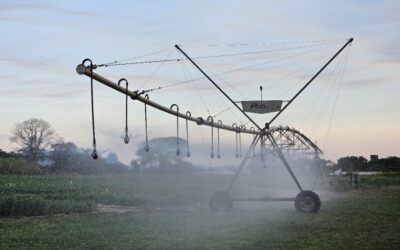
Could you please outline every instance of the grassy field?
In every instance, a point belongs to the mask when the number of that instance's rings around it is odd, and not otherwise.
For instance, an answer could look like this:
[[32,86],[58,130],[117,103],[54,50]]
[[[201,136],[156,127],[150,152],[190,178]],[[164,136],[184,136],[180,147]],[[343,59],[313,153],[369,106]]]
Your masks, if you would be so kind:
[[[1,210],[8,204],[9,210],[4,212],[0,220],[0,249],[28,248],[43,249],[177,249],[202,249],[206,248],[223,249],[380,249],[400,249],[400,187],[390,185],[397,182],[392,179],[383,181],[380,188],[362,188],[353,191],[329,193],[323,196],[323,205],[319,215],[300,214],[296,212],[290,202],[261,204],[256,207],[248,206],[236,206],[232,212],[223,212],[215,213],[208,210],[206,203],[210,193],[224,188],[229,180],[229,176],[217,175],[172,176],[142,175],[109,175],[103,176],[0,176]],[[114,204],[134,206],[133,210],[123,214],[120,210],[98,210],[98,204]],[[20,216],[21,214],[42,216]]]
[[1,175],[0,180],[0,216],[17,215],[41,215],[63,213],[86,212],[93,210],[96,203],[148,207],[171,206],[184,206],[206,201],[210,194],[218,190],[225,189],[230,176],[218,175],[193,175],[189,176],[181,175],[138,175],[130,174],[128,175],[66,176],[40,175],[36,176],[23,176]]

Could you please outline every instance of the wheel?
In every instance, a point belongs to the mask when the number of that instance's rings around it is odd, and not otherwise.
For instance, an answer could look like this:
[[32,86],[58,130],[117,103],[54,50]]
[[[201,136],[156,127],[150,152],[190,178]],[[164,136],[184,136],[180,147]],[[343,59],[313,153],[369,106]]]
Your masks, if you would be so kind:
[[232,209],[233,205],[233,201],[229,194],[225,191],[219,191],[215,193],[210,197],[209,204],[210,209],[214,211],[229,211]]
[[317,213],[319,210],[321,206],[321,202],[319,196],[314,192],[309,190],[305,190],[300,192],[297,196],[295,200],[295,206],[296,210],[300,212],[313,213]]

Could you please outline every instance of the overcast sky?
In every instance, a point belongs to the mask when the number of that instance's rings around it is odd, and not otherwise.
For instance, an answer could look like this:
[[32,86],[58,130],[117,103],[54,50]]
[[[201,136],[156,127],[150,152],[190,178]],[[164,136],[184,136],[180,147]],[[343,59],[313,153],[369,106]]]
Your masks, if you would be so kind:
[[[306,125],[300,129],[324,148],[326,158],[335,160],[338,156],[379,154],[381,156],[400,155],[400,46],[400,1],[394,1],[178,1],[11,1],[1,0],[0,5],[0,66],[0,148],[10,151],[17,147],[8,141],[14,124],[30,117],[42,118],[50,122],[61,137],[82,147],[90,147],[91,141],[89,85],[89,78],[75,74],[75,67],[86,57],[92,58],[97,64],[149,53],[167,48],[173,49],[174,44],[195,45],[242,43],[258,44],[265,43],[338,39],[354,38],[347,60],[347,64],[339,90],[332,89],[334,105],[324,113],[330,114],[312,129]],[[130,132],[133,140],[129,146],[123,145],[121,137],[123,130],[123,96],[96,84],[96,118],[100,149],[115,151],[122,160],[127,162],[134,157],[133,153],[143,139],[143,105],[131,104]],[[213,160],[202,160],[209,152],[209,129],[190,125],[193,132],[193,159],[203,163],[215,164]],[[131,82],[144,82],[154,69],[111,68],[99,68],[99,72],[113,80],[125,77]],[[151,136],[175,136],[175,119],[152,110],[149,118],[152,122],[150,130]],[[290,112],[276,123],[297,127],[303,123],[308,113],[301,112],[302,98]],[[167,106],[177,101],[181,105],[192,100],[185,91],[168,91],[154,96]],[[225,134],[224,154],[232,156],[234,135]],[[242,92],[257,92],[257,88],[239,84],[247,79],[236,78],[234,85]],[[163,72],[152,79],[160,81],[175,77],[172,72]],[[220,72],[219,68],[208,61],[205,65],[208,70]],[[210,101],[214,113],[224,108]],[[282,72],[272,69],[268,76]],[[181,135],[184,130],[184,121],[181,121]],[[187,46],[187,50],[194,53],[195,49]],[[251,138],[244,138],[244,147]],[[308,93],[318,92],[317,86]],[[303,100],[305,106],[308,98],[306,94]],[[199,88],[212,88],[209,84]]]

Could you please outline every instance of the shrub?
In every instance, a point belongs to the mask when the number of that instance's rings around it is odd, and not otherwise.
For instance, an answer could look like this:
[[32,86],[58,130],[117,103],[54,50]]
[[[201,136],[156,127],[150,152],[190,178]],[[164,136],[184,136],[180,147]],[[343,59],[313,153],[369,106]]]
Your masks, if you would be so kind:
[[64,213],[75,213],[88,212],[94,210],[94,202],[90,201],[59,200],[46,200],[39,196],[31,195],[27,196],[25,195],[21,196],[14,196],[2,197],[0,199],[0,216],[29,216],[48,215]]
[[0,158],[0,174],[4,174],[25,175],[34,175],[43,174],[44,172],[39,165],[35,162],[20,158]]

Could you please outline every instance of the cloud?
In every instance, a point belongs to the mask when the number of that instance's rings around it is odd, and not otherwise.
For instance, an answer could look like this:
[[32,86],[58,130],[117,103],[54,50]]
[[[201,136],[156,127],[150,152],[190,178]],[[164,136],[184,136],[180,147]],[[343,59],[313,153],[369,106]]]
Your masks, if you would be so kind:
[[383,76],[379,77],[372,77],[364,78],[350,79],[346,80],[343,84],[348,86],[357,87],[379,86],[381,86],[391,82],[394,80],[393,77],[389,76]]
[[48,98],[54,98],[67,97],[79,95],[83,94],[83,91],[81,90],[73,90],[75,91],[71,91],[53,92],[45,94],[40,94],[35,96],[41,97]]
[[91,15],[91,13],[87,11],[76,10],[64,8],[59,5],[47,4],[37,2],[33,4],[34,3],[15,3],[15,1],[11,1],[13,2],[5,3],[0,3],[0,13],[5,14],[25,12],[39,12],[56,13],[59,15],[77,16],[86,17]]
[[9,137],[9,135],[1,134],[0,135],[0,140],[8,139]]
[[13,66],[27,70],[40,70],[44,71],[46,69],[48,70],[50,66],[51,66],[57,61],[55,60],[48,60],[50,59],[42,60],[21,60],[14,57],[15,58],[10,57],[6,57],[4,53],[3,56],[0,60],[1,63],[9,65],[9,66]]

